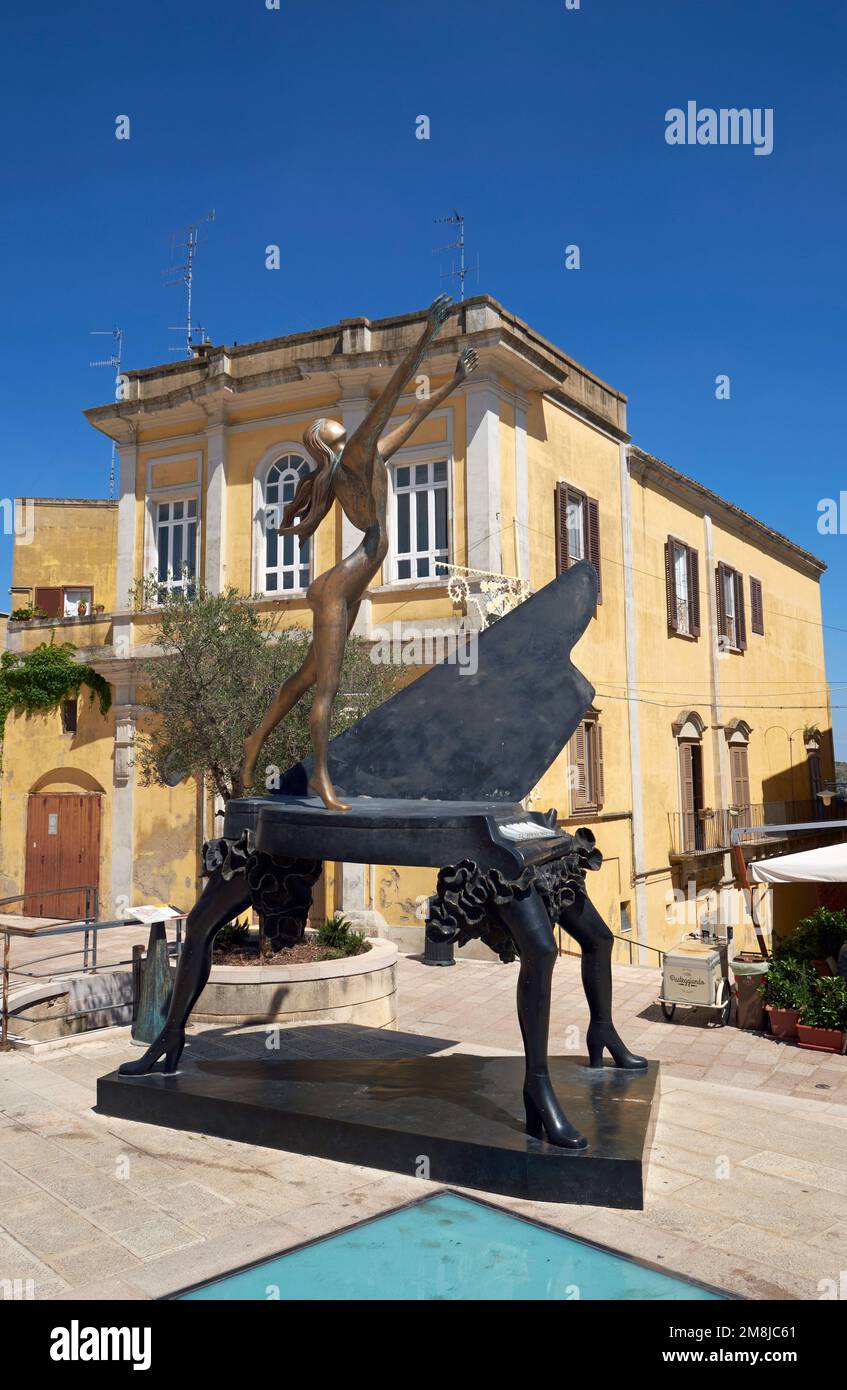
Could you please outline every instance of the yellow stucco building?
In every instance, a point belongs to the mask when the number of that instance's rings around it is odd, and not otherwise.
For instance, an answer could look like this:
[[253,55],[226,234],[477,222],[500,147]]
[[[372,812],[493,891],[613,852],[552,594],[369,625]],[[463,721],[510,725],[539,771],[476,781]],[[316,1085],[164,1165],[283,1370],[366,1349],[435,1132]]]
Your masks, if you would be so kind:
[[[639,959],[638,946],[669,947],[706,912],[734,922],[747,942],[728,853],[732,826],[815,818],[834,775],[820,605],[820,560],[630,442],[625,398],[488,296],[457,305],[398,414],[451,374],[460,345],[476,347],[480,368],[391,461],[390,552],[360,611],[355,631],[375,642],[394,632],[447,636],[474,618],[481,574],[506,576],[536,590],[577,559],[592,560],[600,576],[602,601],[573,658],[598,691],[582,727],[529,799],[533,810],[556,806],[563,823],[592,824],[606,860],[588,886],[626,958]],[[0,895],[45,888],[44,874],[96,873],[104,915],[155,899],[189,907],[197,891],[200,845],[215,829],[215,810],[189,781],[172,788],[142,786],[132,764],[132,739],[144,715],[138,682],[157,614],[134,612],[128,594],[141,575],[193,569],[213,591],[232,583],[262,606],[284,604],[286,623],[308,625],[308,580],[353,548],[355,534],[336,506],[307,552],[275,538],[276,507],[309,465],[300,440],[306,424],[323,414],[353,430],[422,325],[423,313],[373,321],[362,318],[245,346],[197,348],[194,359],[127,373],[123,400],[87,411],[90,424],[117,443],[120,461],[118,502],[38,501],[32,543],[15,547],[12,608],[34,603],[50,616],[8,626],[10,648],[28,650],[55,632],[110,681],[114,705],[106,718],[84,700],[72,711],[7,722],[0,845]],[[420,903],[435,883],[432,872],[389,865],[328,865],[324,901],[413,947],[424,939]],[[26,846],[51,832],[63,851],[35,866]],[[451,574],[465,575],[471,599],[447,588]],[[667,910],[674,893],[692,899],[684,912]]]

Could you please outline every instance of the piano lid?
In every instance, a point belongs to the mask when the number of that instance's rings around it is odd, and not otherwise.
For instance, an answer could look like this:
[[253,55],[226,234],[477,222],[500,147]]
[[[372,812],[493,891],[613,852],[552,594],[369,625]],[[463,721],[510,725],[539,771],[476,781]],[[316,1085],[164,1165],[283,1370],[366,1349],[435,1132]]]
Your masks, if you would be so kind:
[[[329,770],[340,795],[418,799],[518,801],[529,793],[567,743],[591,703],[595,691],[568,658],[595,611],[598,581],[592,564],[582,560],[474,638],[476,665],[463,654],[464,666],[447,661],[433,667],[329,743]],[[287,771],[278,790],[284,795],[304,795],[312,764],[311,757]]]

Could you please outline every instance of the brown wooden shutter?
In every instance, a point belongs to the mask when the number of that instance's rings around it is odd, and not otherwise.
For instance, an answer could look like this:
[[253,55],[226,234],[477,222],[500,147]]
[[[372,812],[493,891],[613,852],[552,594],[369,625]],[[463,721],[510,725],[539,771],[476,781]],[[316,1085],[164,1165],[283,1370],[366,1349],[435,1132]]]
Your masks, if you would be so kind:
[[593,725],[594,739],[594,769],[595,773],[594,784],[594,799],[598,810],[603,806],[605,798],[604,789],[603,731],[598,721]]
[[763,594],[761,581],[751,576],[750,581],[751,625],[751,632],[758,635],[764,635]]
[[695,848],[696,838],[695,799],[693,753],[693,745],[683,741],[679,746],[680,777],[682,808],[683,836],[682,835],[683,848],[687,850]]
[[598,581],[598,593],[597,602],[602,604],[602,587],[600,545],[599,512],[599,505],[598,500],[586,497],[585,501],[586,515],[586,549],[587,557],[594,566]]
[[586,732],[585,723],[581,722],[577,728],[571,741],[571,767],[573,771],[571,794],[571,808],[574,812],[587,806]]
[[716,569],[717,626],[719,637],[727,638],[727,619],[724,590],[724,579],[726,568],[723,562],[719,562]]
[[735,594],[736,618],[736,634],[737,646],[740,651],[746,650],[748,644],[747,639],[746,616],[743,577],[739,572],[733,572],[733,582]]
[[563,573],[569,567],[568,522],[568,489],[565,483],[558,482],[555,488],[554,508],[555,512],[554,525],[556,541],[556,575]]
[[64,607],[63,590],[59,587],[35,587],[35,593],[34,606],[43,610],[51,618],[57,618],[63,616]]
[[699,559],[697,551],[689,547],[687,551],[688,584],[689,590],[689,627],[691,636],[699,637],[701,630],[700,595],[699,588]]
[[748,751],[745,746],[732,746],[730,750],[730,762],[733,805],[740,807],[750,807]]
[[667,620],[669,629],[674,632],[679,631],[676,586],[674,560],[674,545],[670,536],[665,544],[666,603],[667,607]]

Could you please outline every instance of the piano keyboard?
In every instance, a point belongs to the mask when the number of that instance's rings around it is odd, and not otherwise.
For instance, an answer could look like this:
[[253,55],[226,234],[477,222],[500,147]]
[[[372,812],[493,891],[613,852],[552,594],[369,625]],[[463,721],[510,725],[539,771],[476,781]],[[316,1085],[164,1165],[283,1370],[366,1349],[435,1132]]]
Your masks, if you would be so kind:
[[551,828],[529,821],[515,821],[506,823],[500,823],[497,827],[501,835],[512,841],[517,842],[547,838],[554,838],[561,833]]

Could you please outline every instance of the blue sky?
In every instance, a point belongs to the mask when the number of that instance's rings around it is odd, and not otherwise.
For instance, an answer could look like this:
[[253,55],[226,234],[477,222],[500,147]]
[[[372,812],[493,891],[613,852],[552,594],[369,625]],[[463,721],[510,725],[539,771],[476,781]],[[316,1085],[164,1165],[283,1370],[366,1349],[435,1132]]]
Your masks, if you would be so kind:
[[[789,535],[828,562],[822,590],[833,704],[847,706],[847,536],[819,535],[817,503],[847,487],[837,413],[844,380],[843,60],[847,13],[827,0],[584,0],[576,11],[559,0],[355,0],[284,0],[275,12],[262,1],[86,0],[84,7],[44,0],[36,6],[7,6],[1,22],[0,103],[5,214],[0,225],[4,288],[3,494],[106,495],[110,447],[86,425],[80,410],[110,398],[109,372],[88,367],[110,344],[88,334],[118,322],[126,329],[125,366],[169,361],[183,311],[180,290],[163,286],[173,231],[214,206],[218,215],[197,260],[196,310],[214,342],[248,341],[364,314],[375,318],[427,304],[450,260],[430,252],[450,235],[431,220],[458,205],[482,273],[468,290],[488,292],[630,396],[630,428],[639,443]],[[690,100],[702,106],[773,107],[775,148],[766,158],[745,147],[668,147],[663,113]],[[10,583],[11,545],[0,539],[0,606]],[[847,708],[834,711],[840,756],[847,757]],[[564,270],[564,247],[580,245],[582,269]],[[731,376],[731,400],[715,400],[715,376]],[[281,246],[282,270],[264,268],[268,243]],[[131,140],[115,140],[115,117],[130,116]],[[430,116],[431,140],[415,140],[415,118]]]

